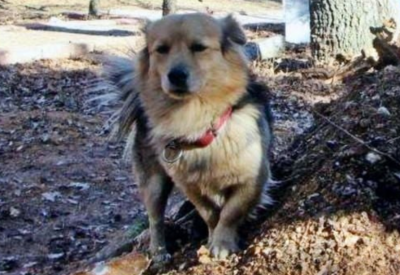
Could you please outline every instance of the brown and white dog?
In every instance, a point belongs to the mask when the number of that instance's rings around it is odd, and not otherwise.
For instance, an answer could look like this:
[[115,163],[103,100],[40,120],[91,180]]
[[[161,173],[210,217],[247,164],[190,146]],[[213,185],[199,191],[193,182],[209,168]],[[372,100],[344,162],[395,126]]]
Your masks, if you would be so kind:
[[167,255],[164,233],[164,212],[168,196],[174,184],[191,201],[208,226],[209,232],[208,245],[213,256],[221,259],[238,250],[237,227],[259,203],[271,203],[267,191],[271,174],[268,158],[271,136],[270,119],[266,87],[251,80],[243,47],[246,42],[246,37],[241,27],[231,16],[218,20],[204,14],[168,15],[160,20],[149,24],[146,28],[146,46],[134,60],[121,60],[108,67],[106,76],[111,84],[121,91],[120,96],[124,103],[117,113],[117,128],[120,136],[128,136],[133,147],[134,175],[140,188],[149,218],[151,237],[150,251],[157,260],[165,259]]

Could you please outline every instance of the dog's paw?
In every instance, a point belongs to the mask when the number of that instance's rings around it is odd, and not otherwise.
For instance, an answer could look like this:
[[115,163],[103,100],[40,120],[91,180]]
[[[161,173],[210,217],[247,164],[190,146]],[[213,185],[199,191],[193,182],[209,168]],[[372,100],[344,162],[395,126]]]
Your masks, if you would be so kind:
[[211,254],[214,258],[222,260],[227,258],[230,255],[239,251],[239,248],[237,244],[233,241],[228,241],[224,240],[226,241],[213,241],[209,249]]
[[171,262],[172,260],[172,256],[168,253],[158,253],[157,255],[153,255],[152,258],[152,262],[150,268],[151,271],[156,273],[165,271],[168,266]]

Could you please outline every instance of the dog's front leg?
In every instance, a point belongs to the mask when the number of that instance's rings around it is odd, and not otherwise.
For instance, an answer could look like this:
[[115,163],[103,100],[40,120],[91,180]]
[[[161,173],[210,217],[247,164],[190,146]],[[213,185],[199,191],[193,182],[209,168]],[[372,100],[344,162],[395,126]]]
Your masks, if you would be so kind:
[[155,174],[148,177],[144,182],[139,185],[146,209],[148,213],[151,240],[150,243],[150,251],[153,257],[153,261],[159,263],[167,262],[171,256],[167,252],[166,247],[164,227],[164,215],[165,209],[169,195],[172,189],[173,185],[170,179],[164,175]]
[[213,236],[212,243],[210,247],[210,252],[215,258],[222,259],[226,258],[230,254],[239,251],[237,229],[240,223],[244,220],[251,210],[257,203],[260,196],[260,192],[254,184],[242,184],[234,189],[230,196],[226,198],[227,200],[222,209],[220,214],[218,223],[214,231]]
[[185,192],[186,195],[193,204],[201,217],[205,222],[208,228],[208,246],[210,246],[212,242],[212,237],[214,233],[214,230],[217,225],[219,218],[220,210],[207,198],[201,195],[201,193],[198,189],[196,190],[190,189],[186,189]]

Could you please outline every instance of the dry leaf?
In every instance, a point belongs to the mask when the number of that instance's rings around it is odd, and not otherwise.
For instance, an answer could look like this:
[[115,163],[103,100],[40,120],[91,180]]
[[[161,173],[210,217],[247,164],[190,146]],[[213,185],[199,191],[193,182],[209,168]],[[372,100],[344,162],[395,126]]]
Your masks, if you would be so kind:
[[123,256],[113,259],[106,263],[102,262],[97,264],[91,271],[87,271],[75,273],[72,275],[139,275],[143,274],[143,272],[147,270],[150,264],[150,260],[144,255],[136,252],[133,252]]

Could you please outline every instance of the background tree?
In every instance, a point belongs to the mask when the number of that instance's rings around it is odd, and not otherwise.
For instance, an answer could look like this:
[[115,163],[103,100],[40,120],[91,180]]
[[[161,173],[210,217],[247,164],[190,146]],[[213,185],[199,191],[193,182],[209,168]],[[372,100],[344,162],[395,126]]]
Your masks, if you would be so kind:
[[162,8],[163,12],[163,16],[165,16],[169,14],[174,14],[176,11],[177,0],[163,0]]
[[98,17],[100,16],[100,12],[99,8],[100,4],[100,0],[90,0],[89,7],[89,16],[92,17]]
[[381,27],[384,21],[394,18],[397,22],[397,26],[399,26],[400,16],[400,4],[399,0],[353,0],[349,1],[337,0],[310,0],[311,26],[311,48],[313,56],[320,61],[327,61],[339,54],[346,57],[350,56],[359,55],[363,49],[368,53],[372,48],[373,36],[369,28]]

